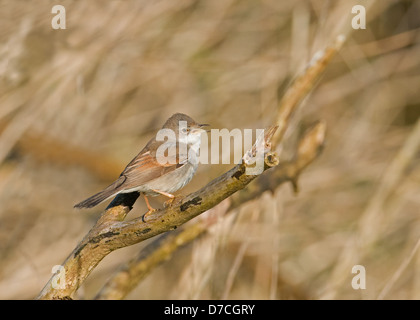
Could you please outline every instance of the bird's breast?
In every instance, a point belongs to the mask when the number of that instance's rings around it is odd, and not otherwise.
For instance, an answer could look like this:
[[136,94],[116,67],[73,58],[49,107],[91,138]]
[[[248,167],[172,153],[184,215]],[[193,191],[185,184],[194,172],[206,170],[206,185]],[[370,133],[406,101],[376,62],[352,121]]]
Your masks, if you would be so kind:
[[198,165],[190,162],[188,162],[180,167],[168,173],[145,184],[142,189],[143,192],[148,195],[159,195],[151,190],[154,190],[152,189],[162,191],[168,193],[173,193],[180,189],[190,182],[196,171]]

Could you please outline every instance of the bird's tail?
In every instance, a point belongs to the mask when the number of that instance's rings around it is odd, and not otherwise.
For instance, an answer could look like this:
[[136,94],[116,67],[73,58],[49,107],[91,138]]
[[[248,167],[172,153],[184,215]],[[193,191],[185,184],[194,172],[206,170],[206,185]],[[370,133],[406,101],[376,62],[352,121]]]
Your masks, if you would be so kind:
[[105,189],[102,191],[90,197],[75,205],[74,208],[79,208],[77,209],[86,208],[91,208],[116,195],[121,191],[121,188],[120,188],[125,180],[125,176],[119,176],[121,177]]

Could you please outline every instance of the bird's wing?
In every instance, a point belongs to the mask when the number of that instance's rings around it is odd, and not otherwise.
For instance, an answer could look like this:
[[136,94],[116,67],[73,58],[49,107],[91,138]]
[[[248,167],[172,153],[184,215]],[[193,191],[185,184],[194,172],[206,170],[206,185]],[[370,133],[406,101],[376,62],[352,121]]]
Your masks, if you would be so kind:
[[[158,152],[152,149],[151,151],[141,152],[129,163],[121,175],[125,177],[125,180],[119,189],[130,189],[142,185],[163,175],[183,166],[188,161],[187,148],[185,145],[174,144],[173,146],[168,145],[168,148],[175,148],[165,154],[165,158],[166,162],[161,161],[160,164],[156,158]],[[176,153],[172,152],[176,149]]]

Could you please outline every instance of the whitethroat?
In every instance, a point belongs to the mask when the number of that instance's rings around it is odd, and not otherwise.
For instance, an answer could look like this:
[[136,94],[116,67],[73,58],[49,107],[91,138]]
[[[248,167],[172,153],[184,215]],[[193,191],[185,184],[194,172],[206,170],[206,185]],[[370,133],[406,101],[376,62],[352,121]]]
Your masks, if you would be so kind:
[[147,206],[149,210],[143,217],[154,211],[148,201],[147,196],[152,196],[163,195],[173,200],[174,196],[172,193],[180,189],[190,182],[196,171],[198,166],[198,157],[201,138],[201,134],[206,131],[202,128],[209,125],[196,123],[191,117],[181,113],[176,113],[169,118],[162,127],[162,133],[173,133],[172,135],[168,134],[166,140],[162,139],[157,139],[158,135],[151,139],[135,158],[129,163],[120,175],[118,179],[102,191],[75,205],[74,208],[91,208],[110,198],[122,193],[139,192],[143,194]]

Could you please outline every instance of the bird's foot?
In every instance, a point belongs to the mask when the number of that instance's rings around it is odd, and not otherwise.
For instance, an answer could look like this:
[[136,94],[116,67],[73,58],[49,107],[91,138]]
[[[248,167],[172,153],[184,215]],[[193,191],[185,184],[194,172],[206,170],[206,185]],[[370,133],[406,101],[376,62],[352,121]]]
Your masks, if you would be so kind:
[[175,198],[175,196],[171,198],[170,198],[166,201],[164,203],[164,208],[169,207],[174,202]]
[[149,211],[145,213],[142,217],[142,220],[145,224],[146,222],[146,218],[152,214],[154,212],[158,210],[152,208],[150,209],[149,210]]

